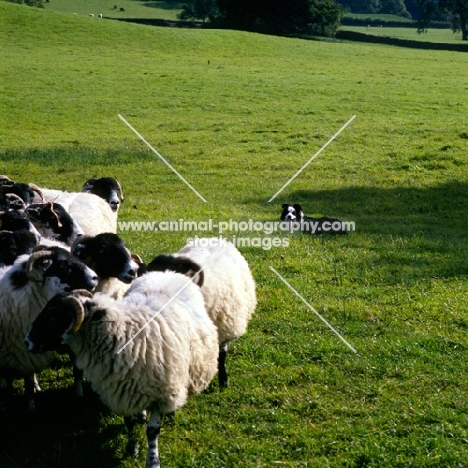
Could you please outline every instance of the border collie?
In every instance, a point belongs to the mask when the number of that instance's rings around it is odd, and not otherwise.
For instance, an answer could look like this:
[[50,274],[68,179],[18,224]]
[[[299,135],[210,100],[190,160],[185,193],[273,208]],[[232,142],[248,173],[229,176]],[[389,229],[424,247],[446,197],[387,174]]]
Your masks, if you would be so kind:
[[296,222],[300,223],[300,231],[317,235],[323,234],[338,235],[343,235],[347,234],[346,224],[339,219],[326,217],[314,218],[306,216],[303,211],[301,205],[297,204],[283,204],[280,219],[282,221]]

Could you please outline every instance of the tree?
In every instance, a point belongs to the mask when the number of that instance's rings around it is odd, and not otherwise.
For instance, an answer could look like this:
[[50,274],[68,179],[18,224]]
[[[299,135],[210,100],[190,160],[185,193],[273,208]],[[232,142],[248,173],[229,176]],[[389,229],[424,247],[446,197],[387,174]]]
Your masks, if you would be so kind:
[[217,14],[218,14],[218,10],[216,0],[191,0],[189,4],[183,5],[182,11],[178,16],[179,19],[184,20],[193,20],[197,19],[205,22],[205,20],[213,21]]
[[380,6],[380,0],[337,0],[337,3],[342,6],[348,11],[353,13],[364,14],[373,14],[378,13]]
[[425,32],[428,28],[432,20],[438,15],[449,14],[452,16],[453,28],[453,32],[462,31],[462,40],[468,40],[468,0],[418,0],[418,3],[422,11],[418,32]]
[[380,6],[379,13],[386,14],[391,14],[399,16],[409,17],[410,15],[406,9],[405,4],[403,0],[380,0]]
[[282,35],[291,34],[313,34],[330,36],[334,35],[339,25],[342,9],[332,0],[217,0],[219,12],[217,20],[218,24],[227,27],[257,32]]

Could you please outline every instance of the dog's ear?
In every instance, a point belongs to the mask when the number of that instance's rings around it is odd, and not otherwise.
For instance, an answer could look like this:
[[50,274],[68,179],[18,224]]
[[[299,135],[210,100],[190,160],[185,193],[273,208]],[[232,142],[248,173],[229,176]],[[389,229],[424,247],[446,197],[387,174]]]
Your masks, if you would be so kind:
[[284,203],[286,204],[282,204],[282,208],[284,209],[288,207],[290,205],[288,204]]
[[293,206],[296,211],[296,212],[303,211],[301,205],[299,204],[294,204]]

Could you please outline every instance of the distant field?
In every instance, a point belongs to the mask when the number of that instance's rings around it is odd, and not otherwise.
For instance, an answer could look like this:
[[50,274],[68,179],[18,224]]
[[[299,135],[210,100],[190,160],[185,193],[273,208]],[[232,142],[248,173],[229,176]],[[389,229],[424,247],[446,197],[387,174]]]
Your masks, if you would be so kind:
[[[177,14],[182,10],[183,1],[173,0],[157,1],[159,0],[59,0],[50,0],[50,3],[44,3],[45,9],[62,13],[86,15],[93,14],[96,16],[101,13],[104,16],[115,18],[156,18],[172,20],[177,18]],[[119,11],[122,7],[125,11]],[[117,9],[113,8],[117,5]]]
[[346,13],[343,17],[348,18],[371,21],[382,21],[401,22],[406,23],[412,20],[400,16],[387,14],[366,14]]
[[416,27],[412,28],[374,27],[347,26],[344,25],[339,29],[363,33],[374,36],[382,36],[401,39],[406,39],[418,41],[441,43],[451,43],[462,44],[467,42],[462,40],[461,32],[455,33],[450,29],[441,29],[431,28],[425,33],[418,34]]
[[[81,8],[79,16],[0,2],[0,172],[18,181],[67,190],[78,190],[88,177],[112,176],[120,180],[125,196],[118,219],[129,222],[208,221],[272,223],[279,220],[282,203],[300,203],[308,215],[327,215],[355,222],[356,231],[336,238],[232,226],[223,236],[257,243],[239,247],[251,266],[258,288],[258,307],[245,335],[229,347],[230,387],[220,392],[216,382],[178,411],[174,420],[163,421],[159,446],[162,468],[459,468],[468,466],[468,122],[468,53],[412,49],[387,45],[331,41],[310,41],[225,30],[162,28],[86,17],[106,10],[75,1]],[[0,468],[134,468],[144,466],[144,452],[136,462],[124,456],[126,438],[123,419],[107,410],[86,386],[86,412],[74,403],[70,362],[62,356],[38,376],[42,388],[36,421],[28,420],[22,382],[16,380],[8,419],[0,419]],[[128,247],[148,262],[162,252],[174,252],[193,236],[219,236],[219,231],[201,227],[189,231],[118,229]],[[117,116],[121,114],[207,199],[203,203]],[[358,351],[355,355],[268,267],[273,267]],[[307,163],[354,114],[353,122],[270,203],[270,198]],[[287,246],[267,248],[273,240],[287,241]],[[117,3],[152,10],[135,1]]]

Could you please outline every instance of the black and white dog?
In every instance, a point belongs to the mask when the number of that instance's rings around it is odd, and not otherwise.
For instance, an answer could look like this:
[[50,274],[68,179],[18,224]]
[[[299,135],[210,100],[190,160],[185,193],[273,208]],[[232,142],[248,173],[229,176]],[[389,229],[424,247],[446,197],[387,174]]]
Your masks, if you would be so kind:
[[303,211],[301,205],[297,204],[292,205],[288,204],[282,204],[282,212],[280,218],[281,221],[287,221],[291,223],[297,223],[292,230],[298,230],[312,234],[318,235],[322,234],[341,235],[347,234],[347,224],[340,220],[339,219],[326,217],[314,218],[306,216]]

